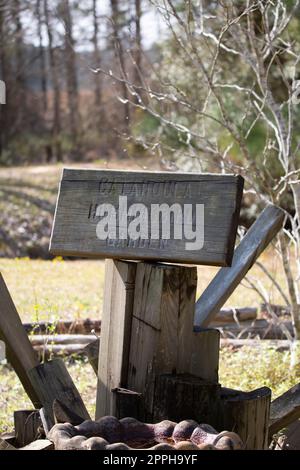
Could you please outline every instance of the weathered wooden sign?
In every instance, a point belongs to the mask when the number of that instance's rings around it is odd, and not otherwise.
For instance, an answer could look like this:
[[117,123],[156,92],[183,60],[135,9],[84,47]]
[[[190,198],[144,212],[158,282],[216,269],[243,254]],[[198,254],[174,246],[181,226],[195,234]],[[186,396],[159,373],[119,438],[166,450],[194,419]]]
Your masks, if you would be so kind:
[[233,253],[243,188],[243,178],[239,176],[189,173],[147,172],[137,172],[102,170],[83,170],[65,169],[61,181],[50,247],[51,253],[58,255],[87,257],[155,260],[185,263],[230,266]]

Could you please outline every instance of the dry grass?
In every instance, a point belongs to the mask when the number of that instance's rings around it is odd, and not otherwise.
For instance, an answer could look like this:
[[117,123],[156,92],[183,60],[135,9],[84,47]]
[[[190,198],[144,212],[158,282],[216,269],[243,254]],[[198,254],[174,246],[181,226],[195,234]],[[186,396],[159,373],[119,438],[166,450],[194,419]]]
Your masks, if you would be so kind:
[[[0,268],[23,321],[38,320],[45,320],[89,318],[99,318],[102,310],[102,296],[104,280],[104,262],[99,260],[84,260],[64,261],[58,258],[51,261],[39,260],[31,260],[27,258],[11,259],[0,258]],[[235,291],[226,305],[241,306],[259,306],[261,300],[256,292],[241,285]],[[276,303],[282,303],[282,299],[272,284],[256,265],[250,272],[250,276],[263,284],[271,302]],[[280,284],[284,286],[285,282],[280,263],[273,251],[269,250],[261,258],[265,266],[276,278]],[[198,271],[198,296],[204,290],[219,268],[199,266]]]

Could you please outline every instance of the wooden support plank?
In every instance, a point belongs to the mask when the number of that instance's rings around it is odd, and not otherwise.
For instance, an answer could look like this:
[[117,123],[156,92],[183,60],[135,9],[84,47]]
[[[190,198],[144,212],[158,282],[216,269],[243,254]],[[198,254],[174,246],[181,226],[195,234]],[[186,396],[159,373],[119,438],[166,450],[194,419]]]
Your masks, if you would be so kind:
[[90,417],[79,393],[64,363],[61,359],[56,359],[39,365],[29,371],[29,376],[37,391],[40,400],[45,410],[47,417],[52,425],[54,425],[53,406],[54,399],[58,399],[62,402],[75,413],[84,419],[90,419]]
[[98,376],[98,368],[99,358],[100,342],[100,338],[97,339],[91,342],[83,349],[83,353],[87,356],[90,363],[93,369],[97,376]]
[[40,433],[42,424],[40,417],[39,410],[18,410],[14,412],[14,423],[16,442],[19,447],[23,447],[40,437]]
[[33,404],[37,409],[40,405],[40,402],[36,392],[28,376],[28,371],[39,364],[38,359],[36,354],[31,345],[27,335],[22,325],[20,318],[1,274],[0,272],[0,338],[5,342],[7,359],[16,372],[25,390]]
[[208,326],[210,322],[212,322],[219,311],[259,256],[282,227],[283,221],[285,216],[283,211],[275,205],[269,205],[263,211],[244,237],[237,248],[235,249],[231,267],[220,269],[209,285],[205,290],[196,303],[195,322],[195,328]]
[[55,424],[60,423],[69,423],[73,425],[74,426],[81,424],[84,420],[82,417],[77,415],[74,411],[70,409],[63,403],[59,400],[55,399],[52,407],[55,423]]
[[300,418],[300,383],[299,383],[277,398],[271,403],[270,415],[269,432],[270,438],[275,434],[282,429],[295,421]]
[[230,389],[222,388],[220,397],[221,399],[221,406],[219,414],[220,420],[220,428],[237,433],[245,444],[245,449],[252,450],[263,450],[268,448],[268,429],[270,408],[271,396],[271,390],[265,386],[261,388],[250,392],[244,392]]
[[[165,261],[226,266],[231,264],[236,234],[243,188],[243,178],[239,176],[186,173],[163,173],[102,170],[87,170],[65,169],[61,181],[50,247],[50,251],[54,254],[70,256],[115,258]],[[108,204],[115,222],[109,238],[101,239],[96,234],[97,225],[108,207],[101,204]],[[139,204],[143,219],[141,223],[142,236],[137,238],[128,231],[129,218],[137,216],[127,214],[134,204]],[[186,224],[191,229],[191,224],[197,224],[198,243],[191,247],[186,231]],[[162,232],[162,220],[166,229],[170,228],[170,236],[164,236]],[[193,217],[185,217],[188,205],[194,212]],[[176,216],[170,218],[170,213],[176,211]],[[204,241],[201,234],[204,227]]]
[[116,388],[126,387],[127,374],[128,368],[129,346],[132,318],[134,289],[136,272],[136,263],[125,262],[121,261],[106,260],[103,310],[99,356],[98,381],[97,393],[96,416],[97,419],[106,415],[116,415],[117,411],[116,406],[116,396],[111,390]]

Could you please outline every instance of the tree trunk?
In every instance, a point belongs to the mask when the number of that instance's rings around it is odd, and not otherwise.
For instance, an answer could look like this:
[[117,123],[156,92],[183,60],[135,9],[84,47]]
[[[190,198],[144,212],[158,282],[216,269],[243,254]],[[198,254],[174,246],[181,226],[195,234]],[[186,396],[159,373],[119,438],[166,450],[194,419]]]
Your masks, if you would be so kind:
[[71,136],[73,143],[72,158],[76,160],[80,159],[79,138],[79,108],[78,85],[77,77],[76,54],[74,47],[75,43],[73,35],[73,21],[71,13],[69,0],[63,0],[61,6],[62,6],[61,11],[65,29],[65,57],[66,69],[67,91],[68,97],[69,121]]
[[[97,9],[97,0],[93,0],[92,12],[93,14],[93,36],[92,41],[94,49],[93,54],[94,67],[96,68],[100,67],[101,62],[101,58],[99,46],[99,42],[98,38],[99,32],[98,18]],[[97,128],[101,120],[101,113],[102,115],[101,104],[102,99],[101,74],[94,74],[95,98],[95,111],[97,124]]]
[[124,49],[123,47],[121,35],[120,17],[121,15],[119,7],[119,0],[110,0],[111,10],[111,17],[113,29],[115,49],[116,58],[117,58],[119,62],[122,79],[126,80],[121,82],[122,97],[124,100],[124,112],[123,127],[123,131],[128,133],[130,125],[130,112],[128,98],[128,92],[126,83],[127,75],[126,70]]
[[41,0],[37,0],[36,9],[36,14],[37,18],[38,26],[37,32],[39,40],[40,67],[40,79],[42,95],[43,111],[46,112],[47,110],[47,85],[46,66],[45,51],[43,46],[42,33],[42,23],[43,25],[42,17],[42,13]]
[[17,127],[23,128],[23,124],[25,121],[26,112],[25,111],[26,107],[25,78],[24,72],[25,68],[24,52],[23,48],[24,44],[23,37],[23,29],[21,20],[20,15],[21,11],[21,7],[20,0],[13,0],[12,5],[12,10],[11,10],[14,26],[15,50],[15,82],[16,84],[15,97],[17,105]]
[[134,75],[134,83],[137,85],[141,83],[142,65],[142,46],[141,23],[141,19],[142,13],[141,4],[141,0],[135,0],[135,19],[134,17],[135,25],[135,34],[134,59],[135,64]]
[[48,0],[44,0],[44,7],[45,21],[47,32],[48,38],[49,60],[53,91],[53,118],[52,135],[53,145],[55,149],[56,161],[62,161],[62,154],[60,141],[61,127],[61,99],[60,86],[58,72],[58,68],[55,51],[53,43],[53,36],[52,29],[50,23],[49,11],[48,6]]
[[[6,96],[9,92],[9,87],[7,86],[9,82],[9,67],[9,59],[7,55],[6,42],[7,38],[5,24],[5,16],[4,11],[0,8],[0,57],[1,79],[5,82],[6,86]],[[9,132],[10,100],[6,98],[6,105],[0,105],[0,157],[5,149],[8,143],[9,137]]]

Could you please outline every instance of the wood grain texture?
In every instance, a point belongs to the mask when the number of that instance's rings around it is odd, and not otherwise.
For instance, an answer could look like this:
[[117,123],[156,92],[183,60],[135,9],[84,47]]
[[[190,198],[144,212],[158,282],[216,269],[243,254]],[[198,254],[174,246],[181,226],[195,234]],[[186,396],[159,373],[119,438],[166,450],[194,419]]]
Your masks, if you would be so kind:
[[[243,178],[239,176],[185,173],[126,172],[106,170],[77,170],[65,169],[61,181],[50,247],[51,253],[58,255],[106,258],[140,259],[226,266],[231,265],[243,188]],[[120,239],[118,233],[113,240],[99,240],[96,235],[96,226],[100,219],[96,214],[97,208],[104,203],[114,204],[118,212],[119,196],[127,196],[128,207],[135,203],[143,203],[149,211],[148,224],[150,228],[150,205],[166,203],[170,206],[174,203],[180,204],[181,208],[186,204],[204,204],[204,246],[200,249],[190,251],[186,249],[186,238],[174,240],[172,229],[170,240],[161,238],[161,220],[157,228],[160,234],[158,241],[150,237],[144,240]],[[171,225],[182,229],[182,220],[172,220]]]
[[219,311],[259,256],[282,227],[285,215],[281,209],[272,205],[270,205],[265,208],[256,221],[251,227],[246,234],[235,251],[230,269],[228,268],[222,268],[213,279],[198,300],[196,304],[195,321],[195,328],[208,326],[210,322],[212,322]]
[[61,359],[56,359],[39,365],[29,371],[29,377],[34,385],[39,397],[39,399],[43,406],[48,420],[53,426],[55,421],[53,414],[53,403],[56,398],[63,403],[75,413],[84,419],[90,419],[90,417],[79,393],[64,363]]
[[7,359],[14,369],[18,376],[25,390],[33,404],[37,409],[40,405],[40,401],[28,375],[29,370],[38,365],[39,361],[35,352],[22,325],[21,320],[1,274],[0,272],[0,338],[5,342]]
[[126,386],[128,366],[129,348],[129,344],[131,333],[134,289],[136,272],[136,263],[118,261],[110,260],[106,260],[105,271],[105,283],[104,290],[103,311],[101,329],[101,337],[99,353],[98,379],[97,394],[96,419],[108,415],[116,415],[117,411],[116,395],[111,390]]
[[224,429],[237,433],[241,438],[245,445],[245,450],[265,450],[268,446],[268,429],[270,412],[271,390],[265,386],[256,390],[249,392],[245,392],[223,388],[221,390],[221,401],[220,426]]
[[55,424],[60,423],[69,423],[73,425],[74,426],[81,424],[84,420],[81,416],[79,416],[72,410],[67,407],[64,403],[57,399],[55,399],[52,407],[55,423]]
[[142,394],[140,406],[140,419],[147,420],[153,419],[155,396],[155,383],[160,374],[192,374],[198,379],[209,381],[216,384],[218,380],[219,332],[212,330],[202,330],[196,334],[193,330],[194,304],[197,282],[197,273],[196,268],[163,264],[145,263],[139,263],[137,266],[134,299],[127,387],[131,390]]
[[218,383],[209,382],[187,374],[177,375],[166,375],[156,376],[154,398],[153,422],[158,422],[166,419],[172,421],[179,422],[187,419],[192,419],[199,423],[208,423],[214,426],[217,418],[217,410],[216,403],[218,402],[220,387]]

